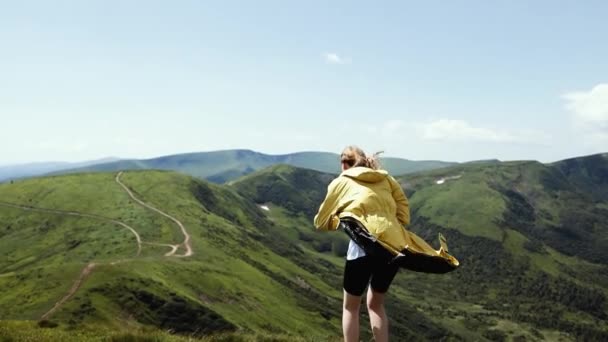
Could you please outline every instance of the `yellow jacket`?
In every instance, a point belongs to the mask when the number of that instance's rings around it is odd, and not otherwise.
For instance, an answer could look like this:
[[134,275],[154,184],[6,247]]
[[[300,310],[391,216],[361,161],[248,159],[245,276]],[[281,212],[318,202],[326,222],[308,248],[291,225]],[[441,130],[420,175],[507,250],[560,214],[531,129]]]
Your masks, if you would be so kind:
[[361,222],[377,240],[395,256],[405,249],[413,253],[418,253],[445,259],[454,266],[458,266],[458,261],[447,253],[447,244],[440,236],[441,250],[435,250],[426,241],[404,228],[410,224],[409,203],[399,183],[384,170],[375,170],[364,167],[354,167],[345,171],[329,184],[326,197],[314,219],[314,224],[317,229],[324,230],[335,230],[339,227],[340,218],[351,217]]

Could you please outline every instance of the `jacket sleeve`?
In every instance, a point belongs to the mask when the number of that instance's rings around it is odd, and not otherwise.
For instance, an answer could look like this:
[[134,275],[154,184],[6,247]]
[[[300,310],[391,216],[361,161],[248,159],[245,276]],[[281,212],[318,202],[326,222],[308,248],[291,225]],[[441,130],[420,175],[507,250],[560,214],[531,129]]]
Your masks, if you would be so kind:
[[392,196],[396,203],[397,209],[397,220],[404,225],[409,225],[410,221],[410,217],[409,204],[408,200],[400,184],[390,175],[389,180],[392,192]]
[[327,194],[322,204],[321,204],[317,214],[314,219],[314,225],[317,229],[322,230],[337,230],[339,223],[339,219],[337,211],[339,201],[340,193],[338,184],[340,180],[336,179],[329,184]]

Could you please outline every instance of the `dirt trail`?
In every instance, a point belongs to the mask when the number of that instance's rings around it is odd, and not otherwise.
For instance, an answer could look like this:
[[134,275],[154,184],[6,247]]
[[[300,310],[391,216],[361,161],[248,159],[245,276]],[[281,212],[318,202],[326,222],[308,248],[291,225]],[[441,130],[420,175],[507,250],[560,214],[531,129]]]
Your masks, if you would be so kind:
[[[141,237],[135,229],[121,221],[99,215],[79,212],[54,209],[41,208],[0,201],[0,206],[10,207],[25,210],[45,212],[55,214],[91,218],[110,222],[123,227],[131,231],[135,237],[137,242],[137,252],[136,257],[141,254],[142,244],[168,247],[172,249],[163,255],[167,257],[190,257],[193,253],[190,243],[190,236],[182,223],[174,217],[136,198],[129,188],[120,181],[120,176],[124,173],[121,171],[116,176],[115,180],[128,194],[135,202],[172,220],[179,226],[184,237],[184,241],[180,244],[168,244],[142,241]],[[86,278],[91,274],[95,267],[104,264],[91,262],[85,266],[76,280],[66,295],[59,300],[51,309],[41,316],[41,320],[46,320],[76,293]],[[115,265],[128,261],[131,259],[120,259],[106,264]],[[184,247],[186,250],[184,254],[175,254],[180,247]]]
[[[181,230],[184,237],[184,241],[179,245],[185,248],[187,252],[181,255],[171,253],[170,256],[183,257],[190,257],[193,253],[190,243],[190,236],[182,223],[174,217],[146,203],[137,198],[131,191],[127,186],[120,181],[120,177],[123,173],[122,171],[117,174],[115,179],[118,184],[123,187],[123,188],[135,202],[172,220],[178,225]],[[172,245],[169,246],[173,247]]]
[[172,250],[163,255],[165,256],[173,256],[178,249],[180,245],[167,244],[150,242],[143,242],[144,244],[157,246],[170,247]]
[[78,279],[74,283],[66,295],[57,302],[55,304],[48,312],[41,316],[40,320],[46,320],[59,308],[68,300],[73,296],[80,287],[82,283],[86,278],[93,270],[98,264],[91,262],[82,270]]

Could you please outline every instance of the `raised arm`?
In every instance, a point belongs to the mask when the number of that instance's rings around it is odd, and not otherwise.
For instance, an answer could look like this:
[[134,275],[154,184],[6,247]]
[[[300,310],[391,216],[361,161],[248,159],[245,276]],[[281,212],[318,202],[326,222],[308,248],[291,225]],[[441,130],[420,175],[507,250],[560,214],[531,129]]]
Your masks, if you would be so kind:
[[340,180],[337,178],[329,184],[326,196],[318,211],[318,212],[314,219],[314,225],[317,229],[324,230],[336,230],[339,224],[339,220],[337,211],[340,195]]

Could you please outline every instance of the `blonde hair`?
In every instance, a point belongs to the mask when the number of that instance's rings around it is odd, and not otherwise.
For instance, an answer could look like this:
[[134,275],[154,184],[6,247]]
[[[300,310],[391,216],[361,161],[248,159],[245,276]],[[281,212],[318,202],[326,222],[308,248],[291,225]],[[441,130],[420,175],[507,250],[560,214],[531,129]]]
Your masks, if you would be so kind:
[[340,157],[341,163],[345,163],[351,167],[355,167],[360,166],[367,167],[376,170],[380,168],[380,164],[378,160],[378,156],[384,151],[376,152],[371,156],[367,156],[364,151],[360,148],[356,146],[351,145],[346,147],[342,152]]

